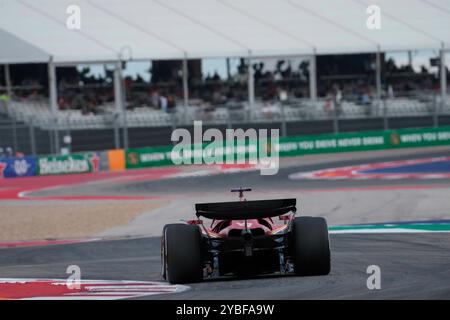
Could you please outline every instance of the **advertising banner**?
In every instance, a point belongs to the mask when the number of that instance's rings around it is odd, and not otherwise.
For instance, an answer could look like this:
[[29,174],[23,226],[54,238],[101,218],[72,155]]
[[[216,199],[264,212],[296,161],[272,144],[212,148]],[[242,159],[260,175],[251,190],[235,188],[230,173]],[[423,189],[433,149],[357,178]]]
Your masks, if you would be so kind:
[[154,147],[148,148],[132,149],[126,150],[125,155],[126,159],[125,163],[127,169],[132,169],[150,167],[157,166],[172,165],[171,156],[172,146],[167,147]]
[[37,175],[51,175],[68,174],[81,173],[98,172],[100,167],[100,156],[96,153],[87,153],[83,154],[76,154],[64,156],[38,157],[38,168]]
[[24,177],[29,176],[35,176],[37,173],[37,157],[21,157],[19,158],[6,158],[0,159],[0,178]]
[[444,145],[450,144],[450,127],[442,127],[438,128],[420,128],[380,131],[375,131],[355,133],[330,134],[313,136],[291,137],[280,139],[279,151],[281,156],[292,156],[306,154],[357,151],[375,150],[410,147],[420,147]]
[[[288,156],[294,156],[310,154],[377,150],[399,148],[435,146],[450,144],[450,127],[440,127],[438,128],[419,128],[379,131],[359,132],[335,134],[326,134],[310,136],[303,136],[280,138],[279,143],[274,146],[279,153],[279,157]],[[135,149],[130,149],[125,152],[125,165],[127,169],[136,168],[141,168],[174,164],[172,157],[172,146],[166,146],[162,147],[158,147]],[[176,155],[177,158],[183,157],[185,163],[198,163],[196,160],[205,152],[211,152],[226,155],[230,153],[248,155],[250,151],[254,152],[260,144],[253,142],[247,143],[243,146],[231,150],[225,146],[221,146],[212,150],[205,148],[209,144],[204,144],[199,154],[194,146],[182,155]]]

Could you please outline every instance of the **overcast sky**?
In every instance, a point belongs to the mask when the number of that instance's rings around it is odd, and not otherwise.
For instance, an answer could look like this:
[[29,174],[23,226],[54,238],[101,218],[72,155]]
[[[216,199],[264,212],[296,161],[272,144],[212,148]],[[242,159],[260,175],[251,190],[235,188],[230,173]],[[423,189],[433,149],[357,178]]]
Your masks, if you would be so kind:
[[[226,59],[204,59],[202,62],[202,67],[204,78],[209,74],[212,75],[217,71],[217,72],[223,80],[227,76],[226,63]],[[149,81],[150,75],[148,71],[151,66],[151,62],[129,62],[124,73],[125,76],[130,76],[134,78],[139,74],[144,80]],[[435,57],[439,54],[438,51],[423,51],[412,51],[413,63],[413,67],[416,71],[420,71],[421,66],[425,66],[427,69],[430,68],[430,58]],[[393,58],[397,66],[406,65],[408,62],[408,52],[398,52],[394,53],[386,53],[386,59]],[[100,75],[104,76],[104,69],[103,65],[91,65],[91,74],[98,76]],[[264,60],[265,70],[273,70],[278,59],[274,58]],[[232,74],[236,72],[239,61],[240,60],[235,58],[230,60],[230,68]],[[447,53],[446,60],[446,65],[450,70],[450,54]],[[295,65],[298,65],[302,59],[293,59]]]

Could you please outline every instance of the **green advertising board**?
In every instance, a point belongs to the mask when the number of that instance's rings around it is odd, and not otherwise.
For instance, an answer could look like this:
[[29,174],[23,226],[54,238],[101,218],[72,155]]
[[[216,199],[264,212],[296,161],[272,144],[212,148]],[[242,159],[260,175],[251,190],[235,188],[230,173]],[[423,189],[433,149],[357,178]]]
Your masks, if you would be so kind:
[[307,154],[338,152],[363,151],[399,148],[435,146],[450,144],[450,127],[443,127],[439,128],[424,128],[378,131],[355,133],[330,134],[313,136],[291,137],[280,139],[280,143],[279,150],[280,156],[293,156]]
[[[359,132],[335,134],[328,134],[309,136],[303,136],[280,138],[278,145],[273,146],[278,150],[280,157],[312,154],[342,152],[378,150],[400,148],[433,146],[446,145],[450,144],[450,127],[441,127],[439,128],[420,128],[378,131]],[[126,168],[141,168],[157,166],[170,165],[174,163],[171,157],[173,146],[167,146],[163,147],[157,147],[126,150]],[[222,149],[213,151],[223,154],[228,154],[231,152],[235,154],[243,154],[248,155],[250,150],[258,149],[258,144],[254,142],[247,142],[244,148],[228,148],[224,146],[218,148]],[[184,154],[185,163],[194,163],[194,159],[200,155],[193,150],[187,154],[188,160]],[[203,144],[204,151],[208,144]]]
[[[166,146],[164,147],[150,147],[146,148],[130,149],[126,151],[126,169],[132,169],[161,166],[177,164],[172,157],[178,153],[172,152],[173,148],[172,146]],[[211,150],[207,150],[208,144],[203,144],[197,150],[193,144],[189,150],[185,150],[181,155],[177,155],[178,159],[182,158],[184,164],[203,164],[203,156],[210,155],[211,152],[215,154],[220,154],[225,157],[231,153],[235,158],[238,154],[248,156],[250,152],[257,152],[258,150],[256,143],[247,141],[244,146],[236,146],[233,148],[226,147],[221,147]]]
[[295,156],[305,154],[311,154],[337,152],[357,151],[383,149],[386,148],[387,137],[385,132],[367,132],[363,133],[355,133],[335,134],[311,136],[291,137],[280,139],[279,148],[279,152],[280,156]]
[[82,173],[95,172],[99,170],[100,159],[97,153],[87,153],[83,154],[77,154],[62,156],[38,157],[38,175],[54,175],[67,174]]
[[129,169],[143,168],[148,167],[170,165],[172,164],[171,157],[172,146],[166,146],[162,147],[154,147],[134,149],[128,149],[125,154],[126,158],[126,168]]

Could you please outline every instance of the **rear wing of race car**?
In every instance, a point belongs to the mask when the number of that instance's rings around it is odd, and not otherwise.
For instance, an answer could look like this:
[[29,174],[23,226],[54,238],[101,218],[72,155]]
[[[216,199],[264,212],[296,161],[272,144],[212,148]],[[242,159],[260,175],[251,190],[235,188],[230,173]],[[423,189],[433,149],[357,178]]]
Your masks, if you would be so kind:
[[196,213],[197,217],[204,217],[209,219],[226,220],[243,220],[273,217],[296,211],[296,199],[278,199],[274,200],[243,201],[233,202],[209,203],[196,204]]

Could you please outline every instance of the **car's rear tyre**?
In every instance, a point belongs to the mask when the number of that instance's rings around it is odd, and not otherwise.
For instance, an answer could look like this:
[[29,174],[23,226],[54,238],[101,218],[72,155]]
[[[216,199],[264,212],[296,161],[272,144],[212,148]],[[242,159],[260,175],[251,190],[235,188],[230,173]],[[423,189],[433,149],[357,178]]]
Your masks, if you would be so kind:
[[195,226],[180,224],[171,224],[164,226],[162,248],[163,277],[169,282],[174,284],[183,283],[192,283],[202,280],[203,274],[203,263],[201,245],[201,235],[199,227]]
[[165,246],[165,235],[167,226],[166,224],[163,228],[162,234],[161,237],[161,260],[162,264],[161,273],[163,279],[166,280],[166,256],[165,251],[166,253]]
[[329,237],[327,223],[325,219],[321,217],[298,217],[294,219],[292,231],[293,239],[293,248],[292,252],[294,265],[294,272],[298,275],[306,276],[321,275],[325,275],[329,274],[331,268],[330,257]]

